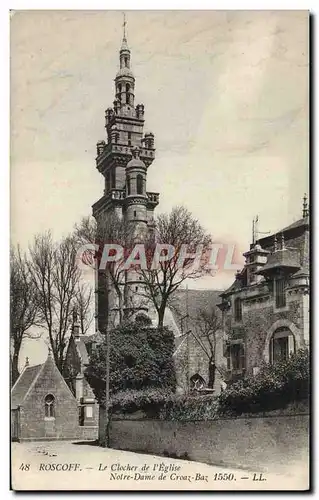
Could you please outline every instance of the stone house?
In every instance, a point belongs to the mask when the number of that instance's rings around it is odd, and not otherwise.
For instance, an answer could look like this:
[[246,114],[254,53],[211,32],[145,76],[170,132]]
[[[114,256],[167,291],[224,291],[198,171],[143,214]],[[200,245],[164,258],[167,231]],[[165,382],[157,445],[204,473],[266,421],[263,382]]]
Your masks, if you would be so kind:
[[78,429],[79,425],[78,404],[76,400],[58,369],[50,353],[45,363],[33,366],[29,366],[28,362],[11,390],[11,429],[12,439],[22,441],[30,440],[69,439],[76,439],[79,435]]
[[246,374],[253,374],[258,372],[263,361],[273,363],[287,357],[298,349],[309,346],[309,219],[307,205],[305,199],[302,218],[273,234],[254,241],[244,255],[246,259],[244,268],[237,273],[233,283],[221,296],[219,307],[222,312],[224,336],[224,355],[227,361],[227,379],[233,380]]

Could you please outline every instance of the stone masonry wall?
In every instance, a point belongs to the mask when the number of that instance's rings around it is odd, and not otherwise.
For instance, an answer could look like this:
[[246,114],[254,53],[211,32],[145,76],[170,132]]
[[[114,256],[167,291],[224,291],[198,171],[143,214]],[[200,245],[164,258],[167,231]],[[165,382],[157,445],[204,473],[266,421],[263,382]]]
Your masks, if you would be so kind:
[[286,467],[307,467],[309,448],[309,415],[304,415],[255,418],[224,419],[212,421],[194,422],[163,421],[155,420],[121,420],[111,422],[110,443],[112,448],[141,452],[153,453],[164,456],[186,457],[191,460],[222,466],[249,468],[256,471],[274,471],[278,472]]
[[[78,407],[77,402],[68,388],[65,382],[53,362],[46,362],[42,372],[30,392],[20,409],[20,437],[29,439],[38,438],[73,438],[77,436],[78,420]],[[48,394],[52,394],[55,398],[55,421],[45,420],[44,398]]]
[[287,297],[287,307],[277,311],[274,307],[274,300],[272,296],[265,302],[259,303],[244,303],[243,308],[242,321],[239,323],[235,323],[232,318],[232,308],[228,313],[226,319],[226,331],[232,338],[239,337],[244,338],[246,357],[246,372],[251,374],[254,366],[259,366],[264,359],[264,351],[268,346],[266,345],[267,335],[269,331],[276,322],[280,320],[285,320],[287,327],[291,326],[292,328],[296,327],[301,333],[300,337],[295,337],[297,349],[305,345],[303,336],[304,318],[303,295],[297,294]]

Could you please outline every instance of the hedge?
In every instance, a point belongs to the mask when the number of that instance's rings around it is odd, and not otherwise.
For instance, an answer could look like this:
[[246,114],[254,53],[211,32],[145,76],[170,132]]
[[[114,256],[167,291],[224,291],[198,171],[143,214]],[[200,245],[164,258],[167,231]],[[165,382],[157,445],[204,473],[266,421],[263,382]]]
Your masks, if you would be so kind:
[[173,390],[166,387],[140,390],[121,391],[114,395],[111,402],[112,412],[121,415],[129,415],[139,411],[142,412],[142,417],[166,420],[212,420],[224,417],[234,417],[242,415],[248,416],[260,414],[286,409],[287,413],[302,412],[307,411],[309,392],[309,353],[305,349],[299,351],[287,360],[275,365],[264,364],[257,376],[247,376],[240,381],[232,384],[218,396],[206,395],[176,395]]

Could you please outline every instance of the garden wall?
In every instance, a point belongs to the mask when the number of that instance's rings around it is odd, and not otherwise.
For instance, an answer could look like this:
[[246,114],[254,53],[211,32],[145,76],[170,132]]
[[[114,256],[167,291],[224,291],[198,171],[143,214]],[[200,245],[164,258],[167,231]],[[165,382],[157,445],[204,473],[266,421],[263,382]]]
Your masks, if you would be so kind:
[[309,448],[309,415],[302,414],[291,416],[278,416],[225,419],[210,421],[181,422],[177,421],[145,420],[113,420],[110,429],[110,448],[150,453],[159,455],[186,458],[190,460],[216,465],[251,469],[255,471],[277,471],[282,468],[298,466],[307,467]]

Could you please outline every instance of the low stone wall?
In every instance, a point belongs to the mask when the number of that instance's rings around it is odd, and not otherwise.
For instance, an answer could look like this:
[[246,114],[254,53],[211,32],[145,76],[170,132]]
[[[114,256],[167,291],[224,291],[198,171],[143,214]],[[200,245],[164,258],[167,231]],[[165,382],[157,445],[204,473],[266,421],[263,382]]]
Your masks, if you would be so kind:
[[63,437],[59,436],[51,437],[44,436],[40,437],[32,437],[26,438],[26,437],[15,439],[13,435],[12,440],[16,440],[20,442],[39,441],[60,441],[58,440],[67,441],[95,441],[98,439],[99,429],[97,426],[78,426],[78,428],[74,430],[74,435],[67,436]]
[[309,415],[304,415],[226,419],[211,421],[182,422],[174,421],[146,420],[113,420],[110,429],[110,447],[118,449],[150,453],[165,456],[179,457],[215,465],[244,468],[249,468],[253,470],[268,471],[297,466],[302,463],[307,468],[309,444]]
[[79,440],[88,441],[96,441],[98,438],[99,429],[98,426],[79,426],[78,429],[78,435],[77,439]]

